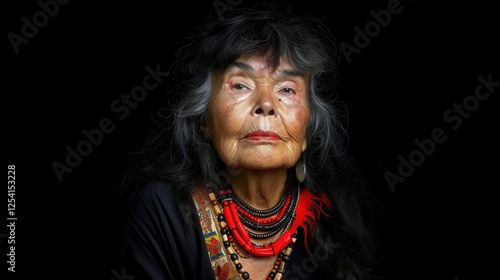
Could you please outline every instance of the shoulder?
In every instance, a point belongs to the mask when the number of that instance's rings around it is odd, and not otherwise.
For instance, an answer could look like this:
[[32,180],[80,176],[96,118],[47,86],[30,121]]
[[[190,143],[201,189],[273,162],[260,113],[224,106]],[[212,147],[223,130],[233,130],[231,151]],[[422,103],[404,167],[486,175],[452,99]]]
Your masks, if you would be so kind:
[[170,182],[163,180],[152,180],[138,187],[137,188],[132,195],[129,204],[128,214],[129,218],[135,218],[141,220],[157,219],[157,216],[170,215],[177,213],[175,205],[175,192],[172,188],[172,184]]
[[169,181],[161,179],[154,179],[142,185],[137,188],[136,195],[148,196],[161,195],[167,193],[167,192],[172,193],[172,183]]
[[171,183],[166,180],[156,179],[148,182],[143,185],[139,186],[135,191],[132,196],[132,206],[138,204],[155,202],[161,202],[169,204],[175,200],[175,191],[174,191]]
[[143,219],[152,219],[156,221],[160,220],[163,222],[169,221],[178,224],[186,220],[192,220],[196,210],[192,199],[187,199],[183,201],[178,200],[176,190],[170,181],[160,179],[156,179],[150,181],[139,187],[133,195],[129,211],[132,216],[139,216]]
[[134,194],[127,218],[122,230],[122,244],[126,260],[138,275],[148,276],[140,279],[172,279],[171,275],[184,275],[183,279],[198,279],[196,274],[210,271],[211,267],[209,262],[199,256],[207,254],[205,245],[200,229],[198,217],[193,203],[176,203],[176,192],[169,181],[161,180],[153,180],[139,187]]

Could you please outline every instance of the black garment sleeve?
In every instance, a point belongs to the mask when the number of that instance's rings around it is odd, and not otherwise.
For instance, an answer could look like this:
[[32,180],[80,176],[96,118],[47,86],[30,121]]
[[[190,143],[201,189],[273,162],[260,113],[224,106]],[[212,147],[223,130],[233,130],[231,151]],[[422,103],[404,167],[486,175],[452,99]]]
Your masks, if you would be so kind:
[[173,187],[166,181],[154,181],[138,189],[133,199],[128,217],[125,221],[123,228],[123,245],[125,252],[126,266],[130,266],[127,270],[137,274],[134,280],[150,279],[154,280],[187,279],[196,279],[211,280],[215,279],[209,259],[195,207],[193,202],[178,205],[174,203]]

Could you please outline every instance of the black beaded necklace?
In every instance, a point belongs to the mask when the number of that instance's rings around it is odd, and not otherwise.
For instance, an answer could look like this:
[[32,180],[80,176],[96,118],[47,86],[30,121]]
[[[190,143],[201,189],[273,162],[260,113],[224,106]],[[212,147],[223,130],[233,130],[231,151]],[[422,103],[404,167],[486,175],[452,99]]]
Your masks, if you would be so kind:
[[[214,211],[218,221],[223,242],[223,244],[233,264],[240,275],[244,279],[250,279],[250,275],[243,267],[240,261],[236,250],[231,245],[231,232],[228,227],[228,225],[221,210],[218,200],[212,189],[208,194]],[[277,256],[276,262],[268,275],[267,279],[274,279],[278,280],[281,279],[286,268],[286,263],[288,262],[289,258],[297,239],[296,237],[296,233],[294,233],[288,246],[281,251]]]
[[244,201],[234,192],[232,192],[232,198],[237,205],[250,214],[257,217],[268,217],[276,214],[280,211],[284,204],[286,200],[286,196],[284,193],[281,197],[277,204],[270,208],[265,210],[257,209],[251,206]]
[[[249,205],[234,192],[232,191],[232,187],[229,183],[228,185],[219,197],[219,203],[222,204],[224,200],[231,200],[236,204],[237,210],[237,215],[241,222],[250,229],[261,233],[246,230],[250,237],[256,239],[263,239],[268,238],[282,232],[288,228],[292,221],[298,200],[298,193],[292,192],[285,193],[281,196],[279,201],[272,207],[268,209],[257,209]],[[275,215],[278,215],[272,219],[271,217]]]

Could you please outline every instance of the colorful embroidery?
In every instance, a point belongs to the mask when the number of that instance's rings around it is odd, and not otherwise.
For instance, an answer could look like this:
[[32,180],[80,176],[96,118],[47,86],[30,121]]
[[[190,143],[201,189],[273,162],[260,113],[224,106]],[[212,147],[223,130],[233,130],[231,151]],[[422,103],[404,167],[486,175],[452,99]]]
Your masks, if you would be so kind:
[[216,280],[238,280],[238,273],[234,269],[223,247],[220,236],[215,217],[207,195],[204,191],[204,187],[199,187],[193,194],[193,198],[198,214],[205,241],[206,247],[208,252],[208,256],[210,259]]
[[219,238],[217,232],[211,232],[209,233],[204,235],[207,249],[211,261],[213,261],[222,256],[223,254],[221,250],[222,250]]

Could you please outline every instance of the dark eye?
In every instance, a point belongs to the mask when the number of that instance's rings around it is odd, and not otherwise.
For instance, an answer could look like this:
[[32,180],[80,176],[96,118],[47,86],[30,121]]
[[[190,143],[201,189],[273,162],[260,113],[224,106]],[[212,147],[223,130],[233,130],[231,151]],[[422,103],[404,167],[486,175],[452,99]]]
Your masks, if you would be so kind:
[[234,84],[233,87],[234,89],[239,90],[247,89],[247,88],[244,84],[240,84],[240,83],[238,84]]
[[288,87],[284,87],[286,88],[283,88],[279,91],[285,94],[294,94],[295,92],[292,88]]

